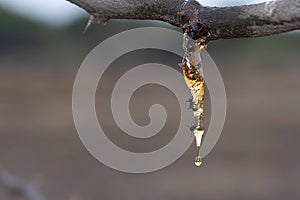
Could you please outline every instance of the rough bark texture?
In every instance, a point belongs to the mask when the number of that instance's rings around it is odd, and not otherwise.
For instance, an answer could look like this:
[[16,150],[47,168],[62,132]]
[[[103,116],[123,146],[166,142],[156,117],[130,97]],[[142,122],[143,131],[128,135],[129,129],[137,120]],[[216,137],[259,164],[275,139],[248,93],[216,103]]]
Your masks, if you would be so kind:
[[197,1],[193,0],[186,1],[182,0],[68,0],[84,9],[94,17],[93,22],[105,22],[110,19],[141,19],[162,20],[178,27],[185,28],[186,23],[195,22],[206,25],[210,31],[211,35],[211,40],[247,37],[257,37],[271,35],[294,30],[300,29],[300,0],[274,0],[263,3],[250,5],[227,7],[207,7],[200,5]]

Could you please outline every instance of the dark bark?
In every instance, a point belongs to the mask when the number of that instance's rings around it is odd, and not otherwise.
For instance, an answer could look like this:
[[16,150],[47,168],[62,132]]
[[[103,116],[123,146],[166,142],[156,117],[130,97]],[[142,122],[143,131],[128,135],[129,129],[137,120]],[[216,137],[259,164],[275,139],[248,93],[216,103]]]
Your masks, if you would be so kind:
[[105,22],[110,19],[140,19],[159,20],[167,22],[178,27],[185,28],[186,23],[195,22],[206,25],[210,32],[212,40],[234,38],[266,36],[294,30],[300,29],[300,0],[275,0],[264,3],[250,5],[227,7],[207,7],[200,5],[197,1],[193,0],[186,1],[182,0],[68,0],[84,9],[94,17],[94,22]]

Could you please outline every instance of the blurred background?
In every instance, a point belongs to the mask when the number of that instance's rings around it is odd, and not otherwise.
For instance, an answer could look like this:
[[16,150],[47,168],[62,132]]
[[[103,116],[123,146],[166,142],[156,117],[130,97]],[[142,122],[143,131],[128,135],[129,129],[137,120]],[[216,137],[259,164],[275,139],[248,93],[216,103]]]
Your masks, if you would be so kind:
[[[201,168],[193,167],[194,151],[193,146],[178,160],[167,168],[149,174],[127,174],[110,169],[93,158],[86,150],[80,141],[75,128],[72,116],[72,87],[79,66],[89,52],[103,40],[121,31],[138,27],[153,26],[175,28],[161,22],[127,20],[111,20],[105,25],[92,25],[84,35],[83,32],[89,16],[82,10],[64,0],[41,1],[35,0],[0,0],[0,168],[21,180],[35,184],[47,199],[64,200],[109,199],[202,199],[299,199],[300,162],[298,153],[300,149],[300,95],[299,91],[300,87],[300,35],[299,31],[263,38],[222,40],[211,42],[207,50],[213,58],[222,74],[227,92],[228,103],[227,118],[221,138],[211,153],[205,158],[205,162]],[[260,2],[258,1],[206,1],[200,3],[212,6],[237,5]],[[19,199],[18,195],[14,194],[2,186],[0,180],[0,200]],[[163,91],[158,91],[162,100],[166,98]],[[136,109],[143,109],[141,101]],[[139,100],[146,101],[147,96]],[[145,113],[140,113],[141,120]],[[166,135],[159,141],[169,141],[163,139]]]

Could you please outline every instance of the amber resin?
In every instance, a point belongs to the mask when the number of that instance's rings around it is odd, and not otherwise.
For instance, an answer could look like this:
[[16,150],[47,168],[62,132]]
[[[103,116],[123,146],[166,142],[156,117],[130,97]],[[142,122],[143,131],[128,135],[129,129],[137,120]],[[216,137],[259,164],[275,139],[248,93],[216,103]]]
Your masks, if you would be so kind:
[[193,111],[194,120],[194,124],[191,129],[195,137],[196,149],[195,165],[199,167],[202,163],[200,155],[200,149],[202,141],[204,134],[204,128],[203,124],[204,116],[204,93],[205,85],[204,81],[202,64],[200,54],[202,51],[206,49],[206,42],[202,39],[194,40],[187,35],[185,32],[183,44],[184,54],[182,65],[183,74],[187,85],[192,95],[191,104],[191,108]]

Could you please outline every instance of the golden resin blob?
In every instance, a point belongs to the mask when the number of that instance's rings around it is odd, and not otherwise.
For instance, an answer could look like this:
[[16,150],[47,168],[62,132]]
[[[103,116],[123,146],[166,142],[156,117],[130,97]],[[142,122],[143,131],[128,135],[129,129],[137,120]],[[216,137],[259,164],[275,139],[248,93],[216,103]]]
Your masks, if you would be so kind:
[[204,121],[204,91],[205,85],[204,81],[202,64],[200,54],[206,48],[206,44],[204,40],[200,39],[194,40],[189,37],[187,33],[184,34],[183,48],[185,53],[183,58],[182,67],[184,77],[187,85],[192,95],[191,104],[191,108],[193,111],[194,120],[194,124],[191,129],[195,137],[196,149],[195,166],[201,166],[202,162],[200,155],[200,149],[202,141],[204,134],[203,119]]

